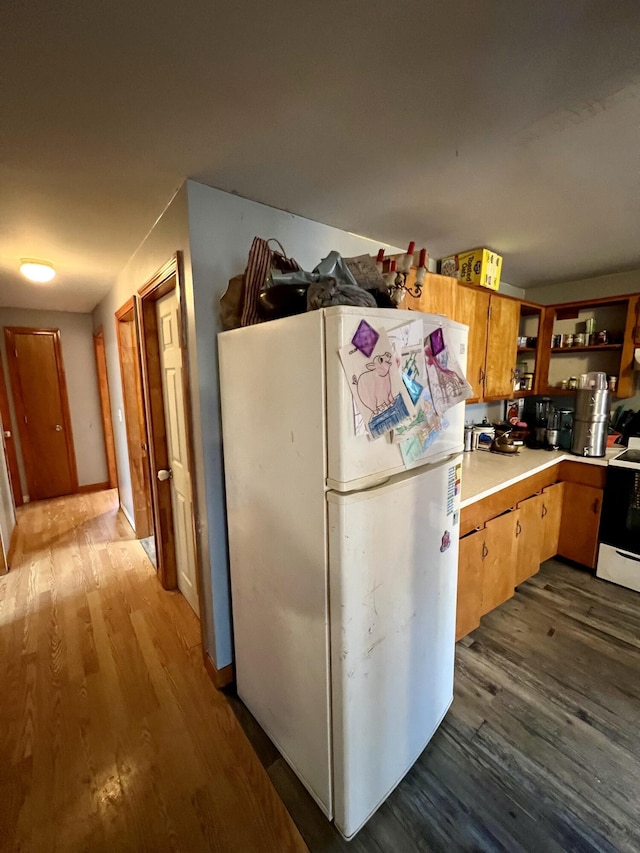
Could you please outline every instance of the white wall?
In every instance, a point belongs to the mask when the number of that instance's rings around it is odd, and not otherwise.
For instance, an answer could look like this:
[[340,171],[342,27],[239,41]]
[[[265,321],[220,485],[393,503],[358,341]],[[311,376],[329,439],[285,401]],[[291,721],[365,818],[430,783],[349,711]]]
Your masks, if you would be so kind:
[[[244,271],[249,249],[254,236],[276,237],[304,269],[312,269],[321,258],[334,249],[346,256],[376,252],[382,244],[260,204],[189,181],[187,185],[188,195],[194,306],[190,316],[190,344],[195,341],[197,366],[192,363],[196,375],[194,379],[195,403],[200,430],[196,451],[205,482],[198,480],[200,507],[206,507],[207,517],[201,519],[202,533],[206,538],[211,567],[210,581],[215,627],[216,666],[221,667],[231,662],[232,657],[223,466],[219,409],[219,395],[216,334],[219,330],[219,300],[230,278]],[[390,251],[399,252],[398,247],[387,247]]]
[[4,550],[6,556],[9,550],[11,539],[16,523],[16,518],[15,511],[5,456],[3,442],[0,440],[0,533]]
[[500,293],[520,299],[525,299],[525,291],[524,289],[510,284],[506,282],[501,281],[499,285],[499,293]]
[[[93,327],[91,315],[78,313],[7,308],[0,308],[0,327],[10,326],[59,329],[78,474],[79,486],[107,482],[108,476],[93,341]],[[28,495],[18,432],[16,426],[6,354],[4,333],[0,337],[8,390],[23,493]]]
[[93,325],[96,330],[101,326],[104,334],[105,352],[108,372],[120,499],[126,514],[133,519],[133,504],[119,358],[116,331],[115,312],[153,276],[161,266],[179,250],[186,252],[185,265],[188,269],[188,232],[186,190],[182,188],[174,197],[138,249],[118,276],[114,285],[93,312]]
[[609,296],[640,292],[640,270],[625,272],[571,281],[539,287],[530,288],[526,289],[526,299],[545,305],[599,298]]

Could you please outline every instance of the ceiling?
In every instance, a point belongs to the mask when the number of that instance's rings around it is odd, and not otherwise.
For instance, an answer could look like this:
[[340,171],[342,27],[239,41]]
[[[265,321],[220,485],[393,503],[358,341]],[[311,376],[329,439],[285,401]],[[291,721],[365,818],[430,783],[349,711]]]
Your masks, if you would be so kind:
[[[0,73],[0,306],[90,311],[102,297],[186,177],[395,245],[414,239],[435,257],[485,244],[504,255],[503,279],[522,287],[640,267],[640,13],[637,0],[536,0],[471,0],[445,3],[425,0],[273,0],[269,3],[159,0],[152,4],[115,0],[103,4],[9,0],[3,4]],[[16,272],[21,257],[42,257],[55,263],[59,274],[52,285],[30,285]]]

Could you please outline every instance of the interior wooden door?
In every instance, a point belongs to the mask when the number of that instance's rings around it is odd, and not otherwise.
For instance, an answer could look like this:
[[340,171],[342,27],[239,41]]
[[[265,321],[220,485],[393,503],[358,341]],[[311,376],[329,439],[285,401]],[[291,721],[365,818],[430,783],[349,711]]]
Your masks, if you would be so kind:
[[145,538],[153,534],[153,528],[149,473],[148,445],[141,384],[139,355],[134,306],[133,300],[129,300],[116,314],[119,352],[129,460],[130,466],[135,531],[137,538]]
[[95,351],[101,409],[108,471],[109,487],[114,489],[118,484],[112,416],[103,332],[100,330],[94,334],[94,347]]
[[519,518],[516,525],[517,555],[515,562],[515,586],[521,584],[539,571],[543,546],[543,513],[544,497],[540,493],[523,501],[517,505],[519,512]]
[[183,394],[182,357],[177,297],[175,288],[156,302],[158,338],[159,342],[159,365],[161,376],[168,460],[170,475],[169,481],[171,496],[178,587],[197,615],[199,615],[196,562],[195,536],[193,526],[193,515],[191,481],[188,457],[188,442]]
[[471,533],[460,539],[459,548],[459,558],[456,621],[456,642],[479,626],[482,600],[482,571],[485,534],[484,530],[480,530]]
[[475,402],[484,396],[485,363],[486,357],[489,307],[491,294],[488,290],[462,285],[458,285],[456,300],[456,320],[469,326],[467,362],[467,378],[473,389],[473,397],[467,402]]
[[517,342],[520,313],[520,304],[517,300],[491,293],[487,346],[485,390],[485,398],[503,398],[511,396],[514,390],[514,373],[517,356]]
[[[565,483],[558,483],[543,489],[543,503],[542,508],[543,530],[541,557],[541,562],[550,559],[558,554],[560,532],[562,521],[562,512]],[[580,526],[575,526],[573,535],[580,534]]]
[[519,519],[519,510],[501,515],[487,523],[484,532],[484,547],[482,551],[483,562],[482,567],[482,597],[481,616],[486,614],[514,595],[515,585],[516,524]]
[[0,415],[2,422],[4,448],[11,489],[15,506],[19,508],[23,503],[23,495],[15,441],[12,424],[4,370],[1,359],[0,360]]
[[59,330],[53,329],[5,328],[5,333],[11,385],[30,500],[36,500],[74,493],[78,489],[76,465]]

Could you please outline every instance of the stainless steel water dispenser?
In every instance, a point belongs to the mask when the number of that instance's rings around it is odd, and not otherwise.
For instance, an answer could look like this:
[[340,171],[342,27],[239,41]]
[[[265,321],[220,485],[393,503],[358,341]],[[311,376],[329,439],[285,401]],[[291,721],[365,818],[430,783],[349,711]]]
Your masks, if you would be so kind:
[[582,376],[580,382],[580,387],[576,393],[576,404],[573,427],[571,452],[576,455],[592,457],[601,457],[605,455],[609,423],[611,394],[607,389],[606,373],[589,373]]

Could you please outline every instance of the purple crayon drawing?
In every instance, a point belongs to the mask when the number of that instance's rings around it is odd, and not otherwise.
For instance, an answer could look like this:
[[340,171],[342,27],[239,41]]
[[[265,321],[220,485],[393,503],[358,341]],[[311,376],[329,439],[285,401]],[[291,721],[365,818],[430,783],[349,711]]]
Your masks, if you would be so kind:
[[357,349],[363,353],[369,359],[374,350],[379,337],[378,332],[363,319],[359,324],[357,329],[351,341]]

